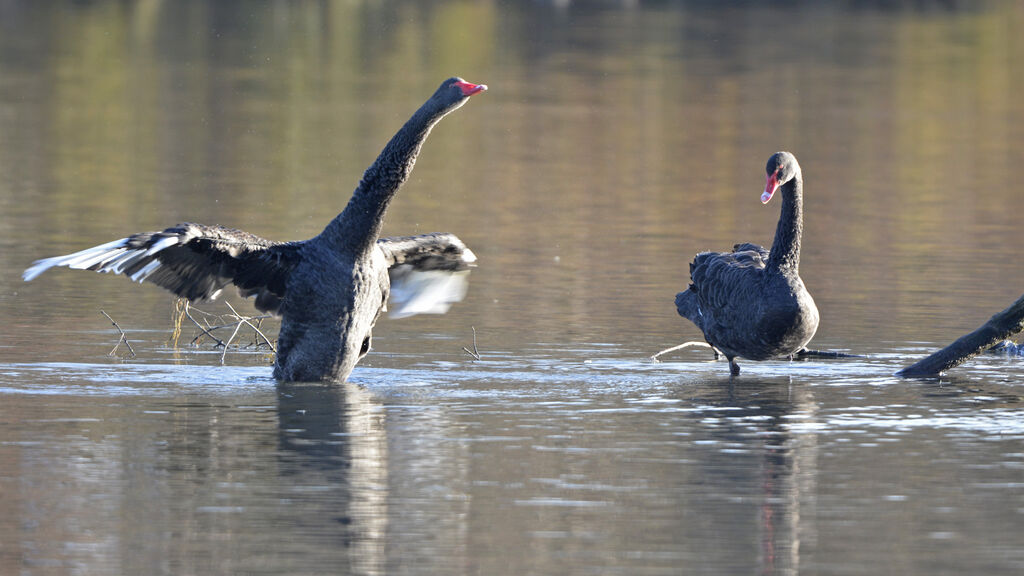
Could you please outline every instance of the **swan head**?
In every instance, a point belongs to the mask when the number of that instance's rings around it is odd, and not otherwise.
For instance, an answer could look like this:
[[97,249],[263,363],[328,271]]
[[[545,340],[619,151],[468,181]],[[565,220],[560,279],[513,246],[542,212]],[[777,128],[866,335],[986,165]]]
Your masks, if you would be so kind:
[[444,115],[462,106],[471,96],[487,90],[487,86],[483,84],[474,84],[466,81],[458,77],[453,77],[444,81],[440,86],[431,99]]
[[800,167],[794,155],[788,152],[780,151],[772,155],[769,159],[766,166],[767,182],[761,198],[761,203],[767,203],[778,189],[796,177],[800,174]]

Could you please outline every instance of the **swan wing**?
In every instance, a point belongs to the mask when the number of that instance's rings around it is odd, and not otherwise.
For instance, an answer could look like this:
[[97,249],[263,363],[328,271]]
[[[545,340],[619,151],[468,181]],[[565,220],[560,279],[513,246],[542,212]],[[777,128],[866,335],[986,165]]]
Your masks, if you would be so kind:
[[436,233],[425,235],[378,239],[378,248],[383,252],[389,268],[391,304],[389,314],[393,319],[425,313],[439,314],[447,312],[452,304],[464,299],[468,286],[468,275],[471,267],[475,266],[476,257],[455,234]]
[[693,319],[693,310],[684,310],[684,304],[699,311],[700,323],[695,321],[709,339],[730,338],[734,335],[722,333],[743,329],[749,322],[752,311],[750,307],[760,301],[764,270],[768,255],[768,251],[759,246],[751,244],[736,245],[734,252],[726,253],[705,252],[697,255],[690,266],[691,284],[688,291],[676,296],[680,314]]
[[234,284],[244,297],[256,296],[255,307],[262,311],[276,313],[284,294],[287,277],[299,260],[301,243],[277,243],[239,230],[218,226],[184,223],[160,232],[141,233],[67,255],[39,260],[23,272],[23,279],[28,282],[50,268],[59,266],[125,275],[135,281],[153,283],[191,301],[205,301],[215,299],[227,285]]

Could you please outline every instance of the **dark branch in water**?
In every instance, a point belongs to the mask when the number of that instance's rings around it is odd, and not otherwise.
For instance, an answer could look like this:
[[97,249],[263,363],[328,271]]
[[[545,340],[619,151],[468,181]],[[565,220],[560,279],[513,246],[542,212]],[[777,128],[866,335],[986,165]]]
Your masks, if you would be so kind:
[[1024,296],[1021,297],[1006,309],[994,315],[984,324],[974,331],[961,337],[948,346],[896,373],[902,377],[933,377],[959,365],[1010,336],[1024,330]]
[[477,344],[476,332],[475,327],[472,327],[473,335],[473,349],[471,352],[468,348],[464,347],[462,349],[473,357],[477,361],[481,360],[481,356],[478,351]]
[[116,356],[116,351],[121,343],[124,342],[128,349],[130,354],[130,358],[134,359],[136,355],[124,332],[116,322],[106,312],[101,309],[100,311],[112,324],[116,328],[120,334],[120,337],[117,343],[114,347],[108,354],[110,356]]

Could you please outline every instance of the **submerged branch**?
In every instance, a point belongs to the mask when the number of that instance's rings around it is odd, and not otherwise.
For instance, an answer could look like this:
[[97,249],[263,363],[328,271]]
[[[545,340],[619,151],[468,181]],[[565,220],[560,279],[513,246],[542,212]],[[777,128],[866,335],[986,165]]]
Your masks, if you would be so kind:
[[[190,345],[195,346],[204,335],[212,339],[217,347],[227,348],[237,335],[243,324],[251,328],[255,335],[254,342],[257,347],[265,344],[272,352],[276,353],[276,348],[273,342],[261,329],[262,321],[272,316],[268,314],[256,316],[242,316],[230,303],[224,302],[232,313],[226,316],[234,320],[230,322],[225,322],[225,316],[213,314],[191,306],[188,302],[182,299],[183,305],[179,305],[175,329],[177,334],[172,334],[173,342],[176,344],[182,318],[187,318],[200,332],[191,340]],[[226,341],[219,338],[212,332],[223,329],[233,329],[233,335]],[[193,316],[192,311],[203,315],[202,322]],[[219,323],[215,325],[210,322],[211,318]]]
[[117,349],[122,342],[126,345],[130,353],[130,357],[134,359],[136,355],[124,332],[116,322],[111,317],[111,316],[101,309],[100,311],[112,324],[118,331],[120,335],[120,337],[117,343],[114,347],[108,354],[110,356],[115,356]]
[[1024,330],[1024,294],[1018,300],[1004,310],[994,315],[984,324],[974,331],[961,337],[948,346],[897,372],[896,376],[907,377],[932,377],[961,364],[1010,336]]
[[832,358],[864,358],[864,355],[846,353],[834,351],[820,350],[815,350],[804,348],[795,353],[793,356],[795,359],[799,359],[811,357]]
[[[276,354],[276,348],[267,336],[255,325],[250,322],[250,320],[261,320],[270,316],[266,315],[251,317],[244,317],[239,315],[230,303],[226,302],[225,303],[239,321],[238,324],[244,323],[254,330],[257,335],[263,338],[269,348]],[[259,345],[258,339],[256,344]]]
[[220,327],[212,327],[208,329],[198,322],[191,314],[188,302],[186,301],[183,310],[183,314],[197,327],[202,331],[202,334],[198,335],[191,341],[190,345],[195,345],[200,337],[204,334],[215,340],[218,346],[226,346],[226,344],[218,338],[212,334],[211,330],[216,329]]
[[224,346],[222,351],[221,360],[221,364],[224,364],[227,351],[231,342],[235,337],[238,333],[241,328],[242,322],[240,321],[235,324],[235,328],[231,335]]
[[694,341],[689,341],[679,345],[660,351],[648,358],[653,361],[659,362],[658,357],[667,353],[693,346],[706,347],[712,349],[715,355],[715,359],[717,360],[719,356],[719,351],[706,342]]
[[[834,351],[816,350],[804,348],[790,356],[793,359],[799,359],[812,357],[827,358],[863,358],[863,355],[852,354]],[[693,346],[698,346],[710,348],[714,351],[716,360],[720,355],[719,351],[707,343],[698,341],[690,341],[661,351],[649,357],[652,361],[659,362],[658,357],[670,352]]]
[[472,327],[473,335],[473,349],[471,352],[468,348],[464,347],[462,349],[473,357],[477,361],[481,360],[481,356],[478,351],[477,344],[477,340],[475,327],[476,326]]

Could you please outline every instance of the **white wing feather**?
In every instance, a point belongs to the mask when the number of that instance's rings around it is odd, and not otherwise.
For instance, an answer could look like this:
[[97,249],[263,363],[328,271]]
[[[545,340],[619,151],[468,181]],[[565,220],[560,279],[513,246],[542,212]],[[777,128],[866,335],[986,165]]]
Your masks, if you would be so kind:
[[452,304],[463,300],[467,291],[469,270],[455,272],[435,270],[419,271],[408,265],[401,265],[390,269],[391,287],[389,314],[390,318],[401,318],[419,314],[442,314],[447,312]]
[[99,271],[109,272],[110,263],[125,256],[125,253],[132,255],[137,251],[124,248],[128,241],[127,237],[67,255],[38,260],[30,267],[23,272],[23,279],[27,282],[32,280],[51,267],[64,266],[75,269],[87,269],[96,264],[105,263]]

